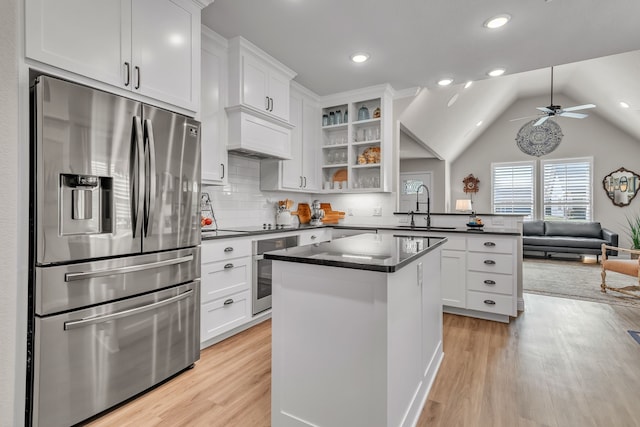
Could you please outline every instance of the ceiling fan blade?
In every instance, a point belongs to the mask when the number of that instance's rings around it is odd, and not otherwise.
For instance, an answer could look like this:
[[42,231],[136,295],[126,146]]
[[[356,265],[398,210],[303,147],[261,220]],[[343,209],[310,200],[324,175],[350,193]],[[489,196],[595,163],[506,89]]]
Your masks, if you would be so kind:
[[554,111],[546,107],[537,107],[535,108],[546,113],[550,113]]
[[583,104],[585,105],[581,105],[565,108],[563,108],[563,111],[573,111],[587,109],[594,108],[597,106],[594,104]]
[[534,126],[538,126],[542,124],[548,119],[549,119],[549,116],[543,116],[537,121],[532,125]]
[[529,116],[521,117],[508,120],[510,121],[510,122],[522,120],[527,119],[538,117],[540,117],[537,115],[533,115]]
[[564,111],[560,113],[559,116],[566,117],[582,119],[589,116],[587,115],[589,114],[578,113],[568,112]]

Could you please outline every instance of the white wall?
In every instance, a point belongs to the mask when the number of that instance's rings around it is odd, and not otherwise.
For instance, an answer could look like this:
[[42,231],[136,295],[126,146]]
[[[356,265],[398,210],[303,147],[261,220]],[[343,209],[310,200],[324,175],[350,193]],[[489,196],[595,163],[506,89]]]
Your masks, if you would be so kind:
[[[204,186],[203,191],[209,193],[218,225],[221,229],[230,227],[251,226],[267,223],[275,223],[275,216],[277,201],[287,199],[294,200],[294,211],[299,203],[310,203],[315,199],[332,204],[332,210],[349,212],[353,215],[347,220],[356,223],[383,223],[384,217],[392,217],[395,209],[395,193],[343,194],[317,194],[265,191],[260,190],[260,161],[256,159],[230,154],[228,163],[229,175],[229,184],[224,186]],[[372,217],[376,208],[381,208],[382,217]]]
[[[590,117],[583,119],[558,118],[557,122],[561,127],[564,137],[557,149],[540,159],[557,159],[592,156],[594,165],[593,182],[593,218],[605,227],[618,232],[622,246],[629,246],[630,242],[626,236],[626,224],[625,215],[640,214],[640,195],[633,200],[629,206],[621,208],[613,205],[603,189],[602,180],[606,175],[622,166],[640,174],[640,141],[623,132],[599,116],[596,109],[587,111]],[[480,179],[479,191],[474,197],[474,204],[478,212],[491,212],[491,162],[506,162],[538,159],[520,151],[515,142],[515,138],[520,127],[525,124],[526,120],[510,122],[509,119],[536,114],[535,107],[548,105],[549,100],[547,96],[520,99],[509,107],[504,115],[497,120],[464,152],[452,163],[451,172],[452,188],[450,198],[452,202],[464,196],[461,180],[470,173]],[[556,95],[553,102],[566,107],[576,105],[575,101],[561,95]]]
[[431,211],[441,213],[446,212],[445,201],[447,199],[446,186],[446,161],[434,158],[427,158],[423,159],[404,159],[400,161],[400,172],[432,172],[432,184],[430,189],[431,201]]
[[260,161],[256,159],[229,154],[228,169],[229,177],[227,186],[203,186],[203,192],[209,193],[219,228],[224,228],[268,223],[275,224],[276,207],[279,200],[289,199],[294,201],[294,211],[299,203],[310,203],[315,199],[309,194],[301,193],[260,191]]
[[22,344],[25,338],[19,339],[18,335],[21,330],[18,319],[19,313],[26,319],[25,306],[18,308],[18,191],[18,171],[19,159],[18,146],[19,138],[18,51],[19,42],[18,33],[18,0],[3,0],[0,9],[0,29],[1,33],[0,54],[0,140],[0,198],[0,233],[2,240],[0,247],[0,272],[2,279],[0,286],[0,369],[0,426],[7,427],[22,424],[21,405],[24,397],[20,392],[24,389],[19,383],[24,383],[24,361],[16,356],[23,353]]

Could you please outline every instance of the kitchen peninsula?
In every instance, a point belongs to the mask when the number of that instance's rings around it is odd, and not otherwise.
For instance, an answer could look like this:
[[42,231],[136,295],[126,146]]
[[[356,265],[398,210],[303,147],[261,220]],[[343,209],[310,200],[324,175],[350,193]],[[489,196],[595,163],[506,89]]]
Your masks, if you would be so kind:
[[446,238],[367,233],[323,243],[292,248],[266,253],[264,258],[273,260],[272,367],[272,426],[381,426],[412,426],[416,423],[442,359],[442,309],[440,283],[440,256]]

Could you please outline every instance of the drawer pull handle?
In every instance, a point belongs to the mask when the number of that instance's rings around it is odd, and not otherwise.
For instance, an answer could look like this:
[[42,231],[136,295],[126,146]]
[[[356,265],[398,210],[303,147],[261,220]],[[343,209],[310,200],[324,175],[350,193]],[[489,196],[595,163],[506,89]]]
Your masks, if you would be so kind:
[[230,299],[225,300],[223,304],[223,305],[228,306],[226,305],[230,305],[234,303],[234,300],[230,298]]
[[224,269],[229,269],[234,267],[235,266],[231,263],[226,264],[224,265]]
[[485,300],[484,299],[484,303],[488,305],[494,305],[496,304],[495,301],[491,300],[487,300],[489,299]]
[[491,241],[487,242],[484,242],[484,246],[489,247],[494,247],[497,245],[493,242],[489,242]]
[[484,280],[484,283],[488,285],[495,285],[496,283],[495,281],[491,280]]
[[232,247],[226,247],[224,250],[224,252],[231,252],[235,249]]
[[493,260],[484,260],[484,264],[489,265],[494,265],[497,263]]
[[314,235],[313,235],[309,238],[311,238],[311,240],[314,240],[318,237]]

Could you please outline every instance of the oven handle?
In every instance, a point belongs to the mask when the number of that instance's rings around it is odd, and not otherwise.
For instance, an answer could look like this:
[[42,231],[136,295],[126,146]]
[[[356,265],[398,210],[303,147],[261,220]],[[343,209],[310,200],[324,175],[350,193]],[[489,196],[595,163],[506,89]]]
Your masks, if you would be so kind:
[[123,274],[140,271],[189,262],[193,260],[193,254],[182,257],[138,265],[129,266],[90,272],[66,273],[65,276],[65,282],[89,279],[93,278],[113,275],[118,274]]
[[64,330],[76,329],[85,326],[117,319],[144,312],[164,306],[192,296],[193,289],[190,289],[182,294],[160,301],[147,305],[110,314],[102,316],[84,318],[80,320],[70,321],[64,322]]

